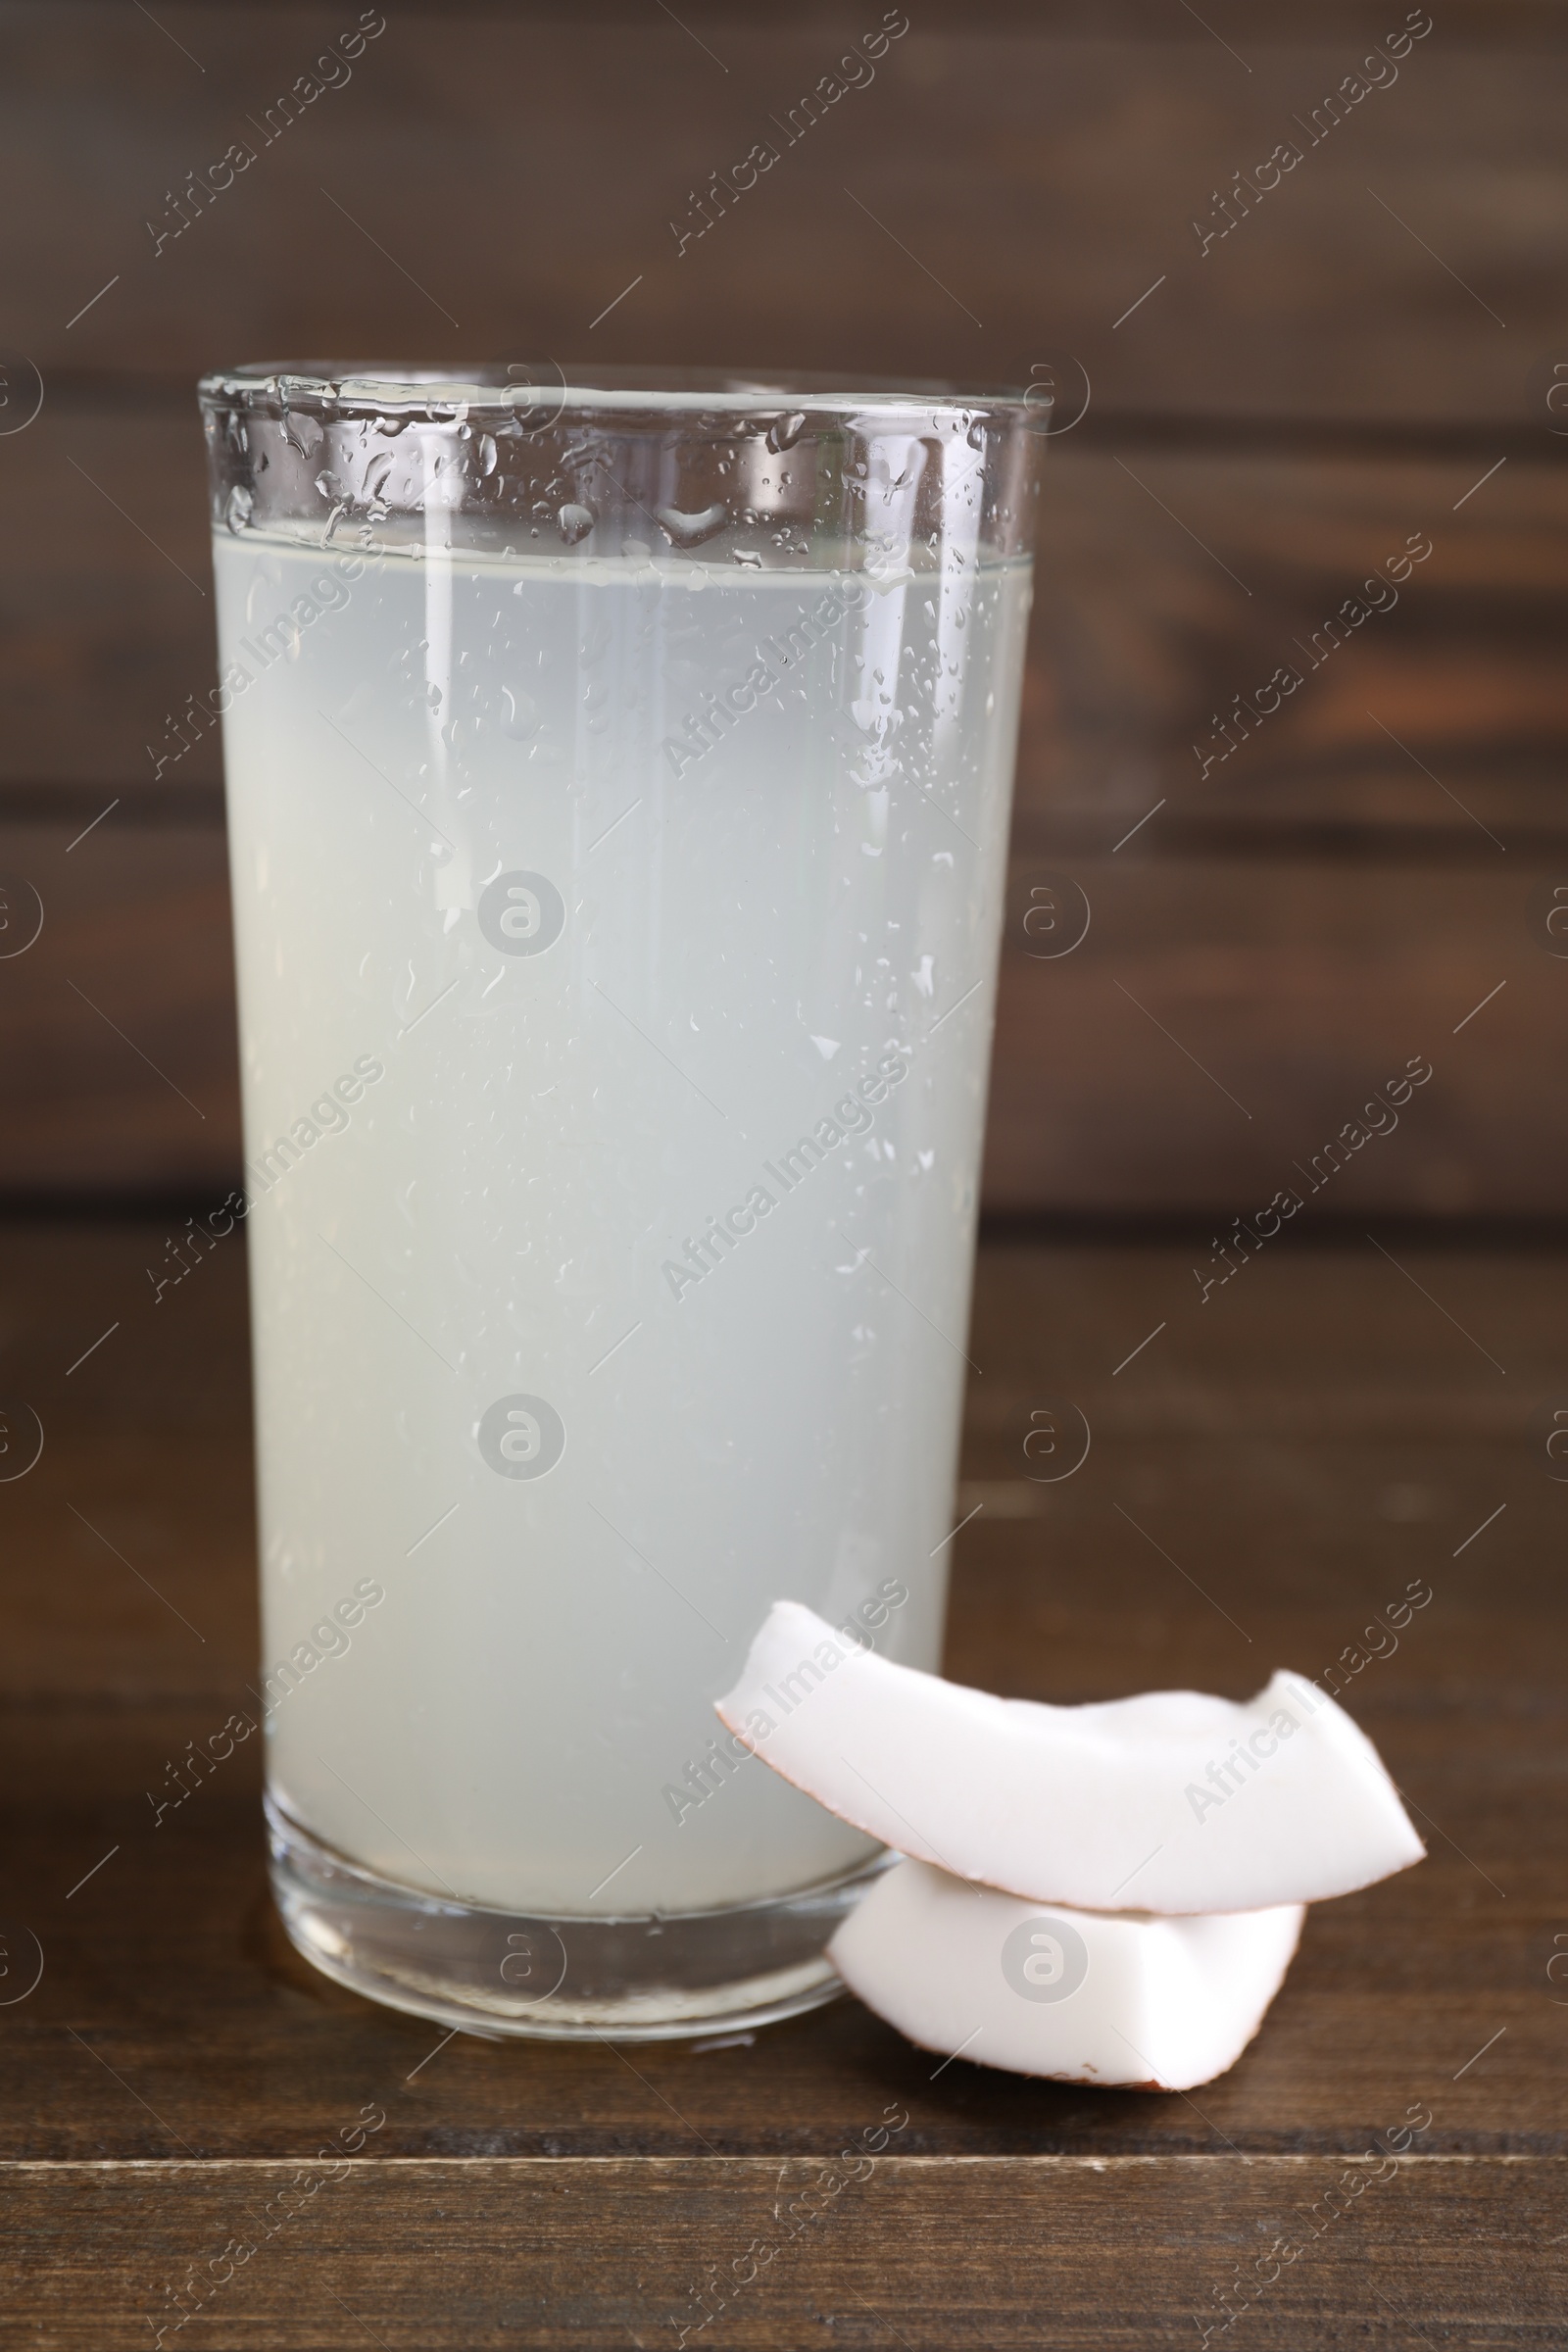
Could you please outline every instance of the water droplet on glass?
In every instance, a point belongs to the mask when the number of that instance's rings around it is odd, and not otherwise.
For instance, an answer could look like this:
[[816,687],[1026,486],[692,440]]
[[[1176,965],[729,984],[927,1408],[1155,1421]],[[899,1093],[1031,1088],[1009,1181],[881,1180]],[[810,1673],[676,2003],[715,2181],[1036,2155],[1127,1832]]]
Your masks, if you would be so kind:
[[477,447],[480,476],[487,476],[495,470],[498,461],[498,454],[495,440],[490,434],[486,433],[480,437]]
[[656,518],[674,546],[685,548],[698,545],[723,527],[728,518],[728,508],[721,502],[715,502],[702,510],[690,513],[670,507],[656,510]]
[[323,437],[323,428],[318,420],[307,415],[295,415],[288,410],[285,402],[282,407],[281,421],[284,440],[301,458],[309,462],[319,448]]
[[253,496],[249,489],[236,484],[229,492],[224,511],[224,517],[228,530],[237,535],[247,527],[254,506]]
[[579,503],[567,502],[559,508],[557,518],[560,534],[568,545],[576,545],[594,528],[595,517],[591,509]]
[[529,696],[509,686],[501,689],[504,708],[501,730],[511,740],[520,743],[530,741],[538,733],[539,719],[537,706]]
[[803,413],[793,413],[776,420],[766,434],[766,445],[772,452],[781,453],[793,447],[805,430],[807,419]]
[[761,569],[763,558],[759,550],[748,548],[732,550],[732,560],[738,564],[751,569]]

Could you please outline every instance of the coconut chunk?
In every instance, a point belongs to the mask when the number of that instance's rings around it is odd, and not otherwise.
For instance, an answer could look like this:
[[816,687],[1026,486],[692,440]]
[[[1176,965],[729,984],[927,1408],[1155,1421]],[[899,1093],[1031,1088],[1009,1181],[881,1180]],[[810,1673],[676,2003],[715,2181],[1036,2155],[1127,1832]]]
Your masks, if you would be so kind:
[[940,1870],[1029,1899],[1104,1912],[1120,1908],[1178,1915],[1260,1910],[1349,1893],[1416,1862],[1425,1850],[1372,1743],[1347,1714],[1304,1679],[1283,1670],[1247,1704],[1190,1691],[1164,1691],[1087,1705],[1057,1706],[995,1697],[853,1647],[805,1605],[778,1601],[756,1638],[738,1684],[715,1705],[722,1722],[772,1768],[853,1826]]
[[1203,2083],[1231,2067],[1256,2033],[1296,1949],[1304,1913],[1298,1903],[1226,1916],[1168,1917],[1142,1912],[1103,1913],[1036,1904],[967,1884],[922,1862],[906,1860],[882,1876],[835,1934],[828,1953],[850,1988],[875,2013],[925,2049],[1014,2072],[1085,2083],[1177,2091]]

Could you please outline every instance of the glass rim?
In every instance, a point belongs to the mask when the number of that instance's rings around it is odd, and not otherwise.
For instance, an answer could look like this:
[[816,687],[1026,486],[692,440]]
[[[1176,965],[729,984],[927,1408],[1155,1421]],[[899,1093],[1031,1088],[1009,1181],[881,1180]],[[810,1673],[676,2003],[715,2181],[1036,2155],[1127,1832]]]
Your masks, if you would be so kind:
[[288,409],[319,406],[342,412],[494,410],[523,414],[546,407],[554,420],[569,414],[617,413],[632,416],[771,417],[792,405],[837,416],[901,415],[933,409],[1024,422],[1036,413],[1023,388],[880,376],[858,385],[854,376],[839,372],[560,364],[546,358],[432,367],[402,361],[282,361],[251,363],[204,374],[196,388],[204,410],[234,406],[281,416]]

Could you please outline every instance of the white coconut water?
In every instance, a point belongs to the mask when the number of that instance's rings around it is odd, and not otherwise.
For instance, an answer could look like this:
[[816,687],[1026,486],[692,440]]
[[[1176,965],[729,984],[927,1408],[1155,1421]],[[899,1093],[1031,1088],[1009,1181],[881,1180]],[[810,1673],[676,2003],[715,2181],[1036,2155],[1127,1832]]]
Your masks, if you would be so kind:
[[719,1734],[712,1710],[772,1600],[787,1594],[912,1665],[938,1664],[1028,567],[964,564],[895,579],[702,564],[669,555],[527,563],[433,550],[367,559],[248,532],[217,539],[241,1016],[271,1787],[285,1810],[330,1845],[406,1886],[527,1914],[604,1915],[704,1909],[809,1886],[875,1850]]

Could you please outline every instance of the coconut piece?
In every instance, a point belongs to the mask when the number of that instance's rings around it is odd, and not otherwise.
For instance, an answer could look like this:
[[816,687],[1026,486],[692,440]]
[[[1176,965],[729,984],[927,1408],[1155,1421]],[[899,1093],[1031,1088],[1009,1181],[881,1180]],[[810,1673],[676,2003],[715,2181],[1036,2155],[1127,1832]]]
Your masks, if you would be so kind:
[[1300,1677],[1282,1671],[1248,1704],[1180,1690],[1078,1706],[1055,1706],[988,1695],[853,1647],[808,1607],[780,1600],[761,1627],[736,1687],[715,1704],[722,1722],[773,1769],[854,1826],[906,1853],[964,1878],[1030,1899],[1103,1911],[1124,1907],[1170,1914],[1230,1913],[1324,1899],[1358,1889],[1422,1858],[1424,1849],[1370,1740],[1335,1703]]
[[1255,2034],[1297,1947],[1304,1907],[1289,1905],[1231,1915],[1174,1917],[1050,1908],[973,1886],[924,1863],[906,1859],[887,1871],[838,1929],[828,1953],[847,1984],[874,2012],[925,2049],[1015,2072],[1100,2085],[1185,2091],[1228,2070]]

